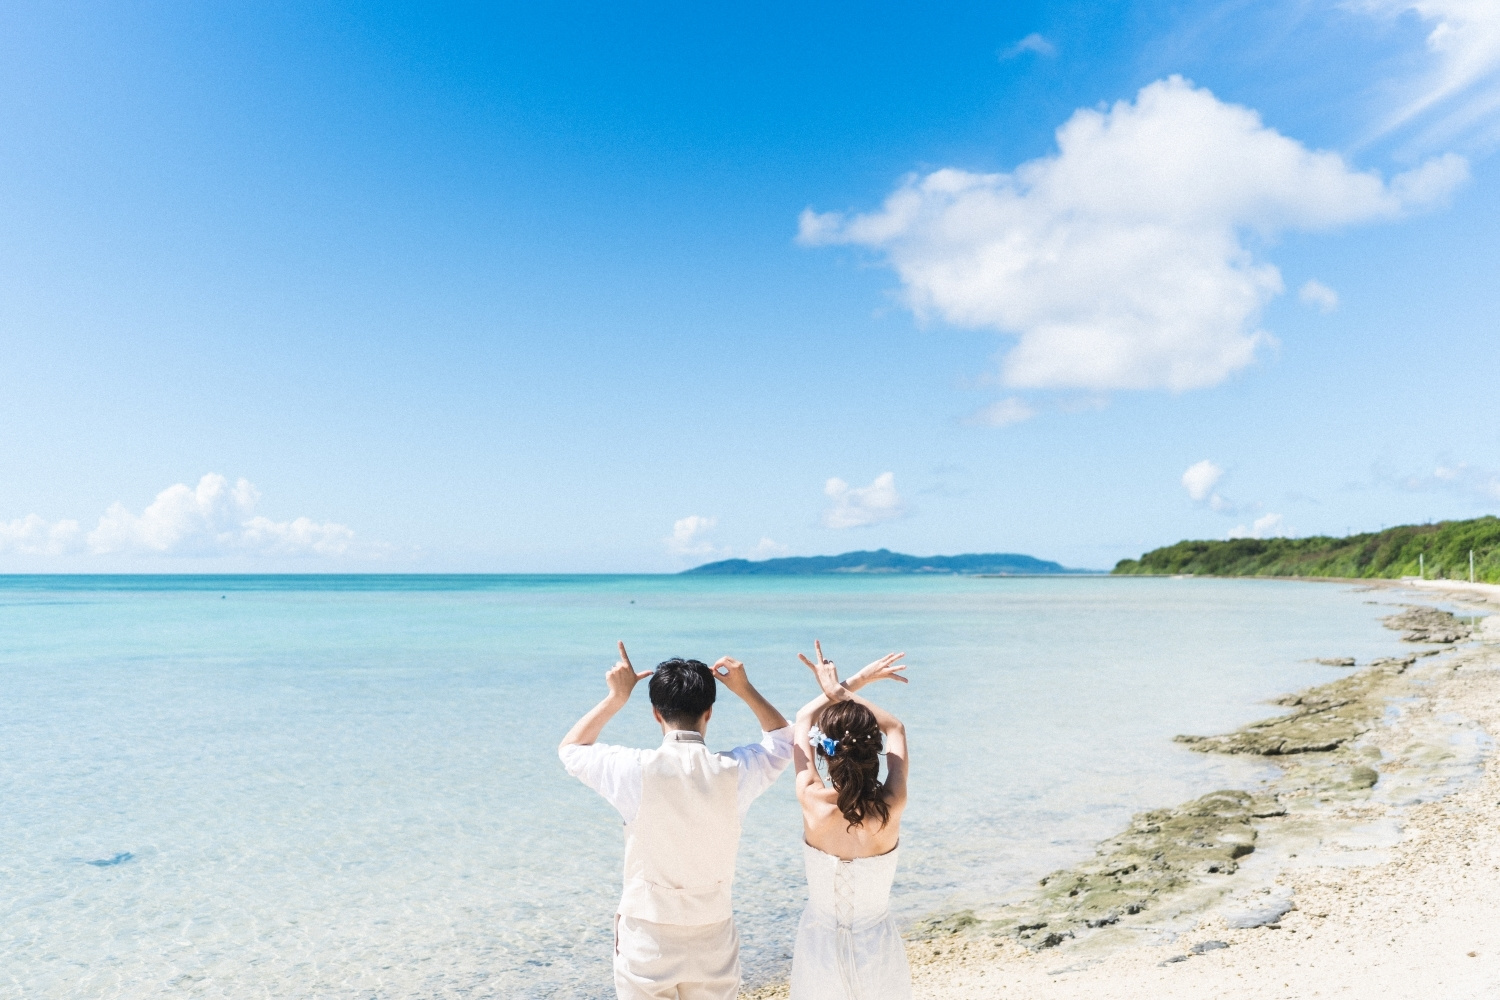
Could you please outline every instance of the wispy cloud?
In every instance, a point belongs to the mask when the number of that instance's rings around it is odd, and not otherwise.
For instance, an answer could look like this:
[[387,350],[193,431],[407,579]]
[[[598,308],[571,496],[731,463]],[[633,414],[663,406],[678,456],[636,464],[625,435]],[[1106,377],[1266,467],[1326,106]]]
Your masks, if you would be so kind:
[[1322,313],[1327,314],[1334,311],[1338,308],[1340,300],[1336,291],[1324,284],[1316,280],[1309,280],[1301,286],[1298,295],[1300,301],[1316,308]]
[[1035,32],[1027,35],[999,53],[1000,59],[1007,60],[1015,58],[1027,52],[1046,57],[1056,56],[1057,51],[1056,46],[1039,33]]
[[1500,502],[1500,471],[1464,462],[1446,462],[1435,465],[1431,472],[1400,475],[1392,475],[1377,469],[1374,478],[1395,484],[1400,489],[1412,492],[1448,492],[1487,502]]
[[1422,120],[1433,120],[1427,131],[1432,140],[1449,140],[1481,124],[1492,122],[1500,111],[1500,4],[1492,0],[1351,0],[1350,7],[1380,16],[1393,17],[1412,14],[1431,26],[1425,40],[1432,64],[1425,74],[1409,86],[1401,103],[1381,122],[1376,134],[1387,134]]
[[1024,400],[1018,397],[1010,397],[993,402],[962,420],[965,425],[1002,428],[1026,421],[1037,415],[1035,409]]
[[1338,153],[1312,150],[1264,125],[1257,114],[1176,77],[1151,84],[1108,110],[1079,109],[1057,132],[1058,154],[1025,163],[1009,174],[979,174],[952,168],[909,177],[873,212],[849,216],[805,210],[799,221],[799,241],[807,245],[850,245],[876,250],[901,278],[906,304],[920,317],[936,316],[957,326],[990,329],[1019,338],[1002,360],[1002,382],[1018,388],[1187,390],[1215,385],[1252,363],[1270,336],[1256,327],[1262,307],[1284,287],[1277,267],[1257,259],[1245,236],[1270,237],[1285,231],[1321,231],[1356,223],[1391,219],[1438,203],[1467,178],[1467,162],[1459,156],[1441,156],[1386,182],[1377,173],[1356,171]]
[[790,554],[790,547],[784,544],[775,541],[768,537],[762,537],[748,557],[756,560],[782,557]]
[[822,522],[825,527],[839,529],[867,526],[899,518],[906,513],[905,505],[897,491],[892,471],[877,476],[867,487],[852,487],[840,478],[831,478],[826,482],[824,491],[830,502],[823,515]]
[[672,534],[664,540],[668,550],[674,555],[688,557],[707,557],[720,555],[722,551],[706,537],[717,527],[717,517],[691,515],[674,521]]
[[112,504],[87,535],[76,520],[47,521],[36,514],[0,524],[0,552],[48,556],[83,554],[139,557],[300,556],[344,556],[353,552],[354,532],[344,524],[317,521],[304,517],[279,522],[254,513],[262,494],[243,477],[231,485],[227,477],[212,473],[202,476],[195,488],[179,483],[165,489],[137,515],[120,503]]

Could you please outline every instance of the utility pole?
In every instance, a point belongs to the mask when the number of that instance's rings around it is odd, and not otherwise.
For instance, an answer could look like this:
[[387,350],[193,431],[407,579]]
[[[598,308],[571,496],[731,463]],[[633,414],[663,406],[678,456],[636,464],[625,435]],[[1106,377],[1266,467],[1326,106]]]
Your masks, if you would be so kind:
[[1425,561],[1424,554],[1419,553],[1419,578],[1425,580]]
[[1475,579],[1474,552],[1472,548],[1469,551],[1469,582],[1474,583]]

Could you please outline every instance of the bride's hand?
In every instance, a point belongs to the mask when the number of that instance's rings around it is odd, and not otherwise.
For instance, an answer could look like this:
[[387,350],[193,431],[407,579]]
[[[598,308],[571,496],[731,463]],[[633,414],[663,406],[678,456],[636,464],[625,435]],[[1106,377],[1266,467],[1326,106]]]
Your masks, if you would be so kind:
[[825,696],[832,702],[846,700],[851,692],[839,681],[836,666],[824,657],[820,641],[815,640],[815,648],[817,656],[817,663],[810,660],[803,654],[798,654],[800,660],[814,673]]
[[900,673],[905,670],[907,665],[895,662],[905,657],[904,652],[889,654],[867,665],[846,682],[846,687],[855,692],[867,684],[880,680],[887,679],[907,684],[909,679]]

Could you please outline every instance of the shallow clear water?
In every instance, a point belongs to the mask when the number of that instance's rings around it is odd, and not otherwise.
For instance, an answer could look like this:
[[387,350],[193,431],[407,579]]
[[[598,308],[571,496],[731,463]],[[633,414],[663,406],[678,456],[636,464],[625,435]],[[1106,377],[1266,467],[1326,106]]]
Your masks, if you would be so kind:
[[[813,688],[795,655],[817,637],[846,672],[889,650],[907,650],[912,684],[870,690],[906,720],[913,747],[912,790],[894,899],[902,918],[996,900],[1083,856],[1136,812],[1260,778],[1255,763],[1197,755],[1170,741],[1172,734],[1218,732],[1272,712],[1262,700],[1339,674],[1306,657],[1391,655],[1397,638],[1378,626],[1378,595],[1334,585],[1260,581],[1081,578],[676,578],[672,577],[0,578],[0,997],[609,997],[610,919],[618,891],[621,837],[616,813],[560,769],[554,746],[571,722],[598,699],[619,637],[642,667],[671,655],[743,658],[755,682],[789,717]],[[803,896],[797,811],[789,776],[758,801],[745,825],[736,898],[750,984],[784,974]],[[726,694],[708,734],[711,747],[756,739],[753,716]],[[604,738],[648,747],[659,741],[642,691]]]

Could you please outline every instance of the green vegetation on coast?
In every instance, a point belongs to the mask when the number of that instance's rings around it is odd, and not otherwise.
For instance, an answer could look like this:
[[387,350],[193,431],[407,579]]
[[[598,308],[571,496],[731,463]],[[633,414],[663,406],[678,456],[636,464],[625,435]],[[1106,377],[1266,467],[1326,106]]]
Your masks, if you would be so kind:
[[1431,579],[1469,580],[1469,554],[1472,549],[1476,582],[1500,583],[1500,518],[1487,516],[1476,519],[1403,526],[1340,538],[1324,536],[1216,541],[1184,541],[1148,552],[1138,559],[1122,559],[1111,572],[1124,575],[1193,574],[1219,576],[1254,576],[1368,578],[1397,578],[1422,574]]

